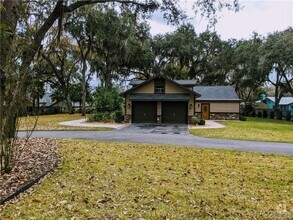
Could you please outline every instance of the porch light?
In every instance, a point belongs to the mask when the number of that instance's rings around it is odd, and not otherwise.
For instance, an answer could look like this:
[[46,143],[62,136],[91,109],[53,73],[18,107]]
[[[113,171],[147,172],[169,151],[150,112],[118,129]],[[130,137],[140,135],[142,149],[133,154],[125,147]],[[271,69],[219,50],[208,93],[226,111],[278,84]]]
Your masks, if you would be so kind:
[[189,108],[192,109],[192,103],[190,103]]
[[131,105],[129,103],[128,105],[128,109],[130,109]]
[[198,109],[200,106],[200,104],[198,104]]

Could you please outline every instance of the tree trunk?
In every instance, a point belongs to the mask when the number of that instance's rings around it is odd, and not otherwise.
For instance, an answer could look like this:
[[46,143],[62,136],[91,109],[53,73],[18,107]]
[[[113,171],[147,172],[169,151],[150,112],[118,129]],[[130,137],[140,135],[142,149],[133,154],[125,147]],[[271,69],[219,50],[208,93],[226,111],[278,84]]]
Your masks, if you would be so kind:
[[35,96],[33,96],[32,109],[31,115],[32,114],[34,114],[36,110],[36,100]]
[[71,98],[69,94],[67,94],[66,97],[67,101],[68,113],[70,114],[74,114],[74,107],[73,109]]
[[280,71],[276,70],[277,74],[276,76],[275,91],[275,102],[274,111],[275,119],[279,118],[278,117],[278,111],[280,99],[279,97],[280,81],[280,77],[281,77],[279,72]]
[[286,82],[287,87],[288,87],[289,92],[293,97],[293,88],[292,86],[293,82],[292,84],[293,78],[293,72],[290,74],[292,74],[292,78],[289,80],[286,74],[286,71],[283,69],[281,69],[282,76],[283,76]]
[[82,71],[82,82],[81,80],[82,86],[82,116],[85,116],[86,112],[86,105],[85,107],[86,99],[86,71],[87,69],[86,62],[85,58],[83,58],[82,63],[83,66]]
[[11,84],[11,79],[6,80],[10,75],[10,65],[8,64],[11,56],[11,50],[16,29],[18,18],[18,9],[21,1],[13,0],[6,0],[2,3],[4,8],[1,12],[1,24],[6,30],[1,33],[0,54],[0,116],[0,145],[1,149],[0,154],[0,172],[9,172],[12,167],[14,155],[13,144],[13,140],[15,136],[17,124],[16,126],[16,121],[17,123],[16,105],[11,108],[15,111],[10,111],[9,105],[10,105],[13,98],[13,94],[9,91],[7,91],[7,88],[11,88],[12,85],[7,85],[7,83]]
[[37,97],[37,115],[41,114],[40,113],[40,96],[38,92]]

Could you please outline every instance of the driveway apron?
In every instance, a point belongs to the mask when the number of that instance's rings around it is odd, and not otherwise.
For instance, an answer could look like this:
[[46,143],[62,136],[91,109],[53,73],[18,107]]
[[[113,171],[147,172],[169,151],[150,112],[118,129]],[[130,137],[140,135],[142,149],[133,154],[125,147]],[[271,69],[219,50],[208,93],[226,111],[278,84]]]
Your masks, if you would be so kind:
[[154,124],[142,123],[139,123],[135,124],[131,124],[123,128],[118,130],[118,132],[125,133],[145,134],[182,134],[187,135],[188,133],[188,126],[185,124]]

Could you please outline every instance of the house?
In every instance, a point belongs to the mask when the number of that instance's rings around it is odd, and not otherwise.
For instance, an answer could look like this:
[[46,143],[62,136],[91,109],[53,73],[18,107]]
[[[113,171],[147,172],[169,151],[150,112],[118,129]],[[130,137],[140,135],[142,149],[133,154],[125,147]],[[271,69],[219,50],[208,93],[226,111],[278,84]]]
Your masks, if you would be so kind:
[[[219,93],[223,95],[215,94],[215,97],[209,97],[209,92],[213,87],[195,87],[197,81],[193,80],[171,80],[162,76],[157,76],[147,80],[135,80],[130,83],[133,87],[120,94],[125,98],[125,121],[135,123],[188,123],[194,115],[207,119],[215,119],[219,118],[224,119],[239,119],[239,105],[240,101],[233,87],[225,88],[227,87],[221,87],[216,91],[223,90]],[[225,94],[230,91],[233,95]],[[204,95],[200,94],[201,91]]]
[[[268,96],[264,95],[261,95],[261,99],[257,101],[255,105],[256,113],[261,112],[267,111],[267,115],[268,114],[272,111],[274,111],[275,103],[275,97]],[[293,97],[283,97],[280,99],[279,106],[279,111],[281,111],[283,116],[286,116],[288,111],[292,114],[290,115],[293,116]]]

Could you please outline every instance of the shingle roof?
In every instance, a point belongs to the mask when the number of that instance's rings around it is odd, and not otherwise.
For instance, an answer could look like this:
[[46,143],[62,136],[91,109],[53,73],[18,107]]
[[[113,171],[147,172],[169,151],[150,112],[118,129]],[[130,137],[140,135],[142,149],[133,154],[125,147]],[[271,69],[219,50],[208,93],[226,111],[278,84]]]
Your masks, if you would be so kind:
[[196,80],[175,80],[175,82],[181,85],[188,86],[194,86],[198,83],[197,82]]
[[[279,105],[288,105],[292,103],[293,103],[293,97],[282,97],[279,103]],[[274,102],[275,102],[275,97],[266,97],[269,99]]]
[[200,94],[202,96],[196,99],[196,100],[203,101],[218,101],[216,100],[223,101],[240,101],[240,100],[233,86],[195,86],[193,89],[195,92]]
[[[186,86],[192,86],[196,85],[196,80],[174,80],[175,82],[181,85]],[[138,85],[144,82],[144,80],[133,80],[128,84],[133,85]]]
[[132,101],[189,101],[190,97],[190,95],[188,94],[130,94],[129,99]]
[[131,80],[129,84],[132,85],[138,85],[144,82],[146,80],[132,80],[132,82]]

